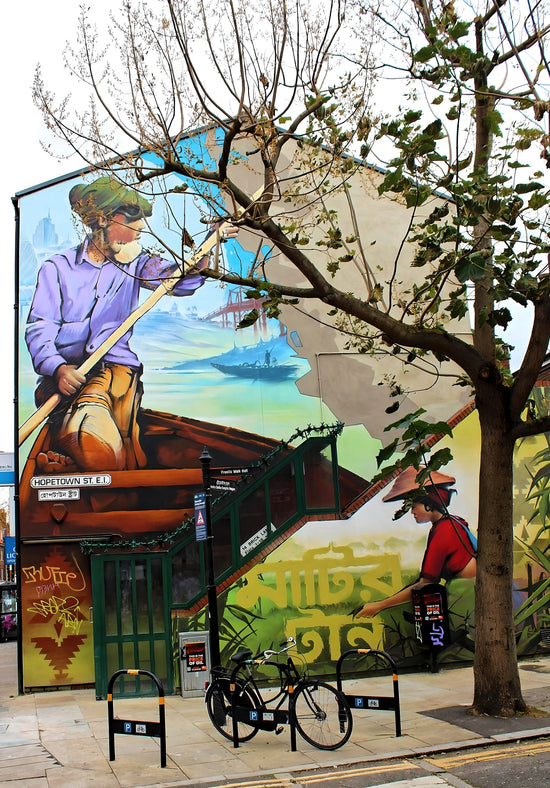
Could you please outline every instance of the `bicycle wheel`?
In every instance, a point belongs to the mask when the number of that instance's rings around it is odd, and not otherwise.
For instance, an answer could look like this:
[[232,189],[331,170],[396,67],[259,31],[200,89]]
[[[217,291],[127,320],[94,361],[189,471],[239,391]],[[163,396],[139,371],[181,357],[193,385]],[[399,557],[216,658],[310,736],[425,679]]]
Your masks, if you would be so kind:
[[315,680],[310,680],[298,688],[294,700],[296,726],[303,738],[308,742],[319,749],[332,750],[339,748],[349,739],[352,729],[352,715],[344,695],[329,684]]
[[[209,717],[215,728],[226,738],[233,741],[233,722],[231,710],[231,702],[230,681],[229,677],[222,676],[215,679],[208,687],[205,698]],[[244,742],[250,740],[258,731],[258,727],[242,722],[238,722],[238,742]],[[254,709],[257,705],[255,697],[251,690],[245,688],[239,699],[239,706]]]

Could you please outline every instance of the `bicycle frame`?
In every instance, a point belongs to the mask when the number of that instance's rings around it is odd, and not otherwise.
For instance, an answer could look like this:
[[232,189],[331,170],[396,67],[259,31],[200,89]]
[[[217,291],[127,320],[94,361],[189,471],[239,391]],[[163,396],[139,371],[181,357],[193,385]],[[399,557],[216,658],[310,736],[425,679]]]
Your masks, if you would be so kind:
[[[277,725],[289,724],[291,736],[291,751],[296,751],[296,730],[292,702],[295,690],[303,680],[290,655],[285,662],[256,657],[239,662],[232,671],[231,678],[233,730],[233,741],[235,749],[239,747],[237,727],[239,721],[251,722],[261,730],[277,732]],[[253,664],[277,668],[279,680],[279,688],[275,695],[271,696],[268,700],[271,706],[269,709],[250,668]],[[258,709],[253,710],[245,709],[241,712],[239,706],[239,700],[247,688],[252,690],[258,702]],[[287,699],[289,700],[288,710],[282,708]],[[246,670],[246,676],[241,674]]]
[[[303,671],[288,654],[285,659],[271,659],[286,652],[295,645],[295,640],[289,639],[279,651],[268,650],[253,657],[249,648],[236,652],[231,658],[235,665],[231,671],[221,668],[212,670],[213,679],[206,693],[205,699],[208,705],[208,713],[215,727],[238,748],[241,741],[248,741],[260,730],[280,733],[283,725],[290,725],[291,750],[296,751],[296,729],[309,744],[322,749],[336,749],[348,741],[352,728],[352,716],[344,695],[331,685],[319,679],[309,677],[305,661]],[[277,671],[274,686],[268,691],[269,697],[262,690],[262,680],[254,670],[254,666],[271,668]]]

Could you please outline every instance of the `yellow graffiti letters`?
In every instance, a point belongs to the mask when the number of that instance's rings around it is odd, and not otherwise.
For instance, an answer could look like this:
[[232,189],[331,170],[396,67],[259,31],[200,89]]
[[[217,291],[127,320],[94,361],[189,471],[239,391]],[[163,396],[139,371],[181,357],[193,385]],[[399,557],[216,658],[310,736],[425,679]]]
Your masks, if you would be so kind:
[[250,607],[258,603],[259,598],[269,600],[280,608],[325,606],[344,603],[353,598],[355,585],[359,578],[365,590],[360,593],[364,601],[370,600],[372,592],[378,592],[386,596],[402,586],[399,554],[354,556],[352,549],[346,546],[336,547],[331,543],[328,547],[307,550],[301,558],[293,560],[266,562],[250,569],[246,576],[247,583],[237,591],[236,603],[244,607]]
[[80,614],[79,600],[74,597],[61,598],[56,596],[53,596],[48,599],[36,600],[31,607],[28,608],[28,612],[47,618],[54,616],[63,623],[66,628],[70,629],[73,634],[79,634],[84,617]]
[[365,592],[361,592],[361,598],[365,601],[370,601],[372,598],[372,590],[377,591],[384,597],[389,596],[403,586],[399,555],[393,554],[385,554],[372,559],[367,571],[361,577],[362,584],[369,590]]
[[384,650],[384,633],[385,625],[378,619],[372,619],[366,622],[364,619],[360,626],[356,624],[348,629],[346,633],[347,642],[351,648],[366,648]]
[[73,557],[76,571],[69,571],[60,567],[43,564],[36,566],[22,567],[23,581],[27,584],[40,584],[46,587],[66,585],[73,592],[78,592],[83,591],[86,587],[86,581],[77,560]]
[[[372,621],[360,626],[347,615],[341,614],[326,615],[322,610],[299,611],[303,616],[288,621],[285,634],[292,635],[300,646],[300,652],[308,662],[313,662],[320,657],[324,649],[328,644],[330,660],[337,661],[347,645],[354,647],[380,648],[383,642],[384,624],[377,621]],[[306,653],[303,649],[307,646],[311,647]]]
[[[236,604],[246,607],[250,607],[257,603],[260,597],[271,600],[277,607],[282,608],[287,607],[287,586],[286,579],[287,565],[293,563],[297,564],[300,562],[279,562],[255,566],[246,575],[247,583],[244,587],[240,588],[236,596]],[[294,581],[299,587],[300,577],[300,569],[296,567],[298,574]]]

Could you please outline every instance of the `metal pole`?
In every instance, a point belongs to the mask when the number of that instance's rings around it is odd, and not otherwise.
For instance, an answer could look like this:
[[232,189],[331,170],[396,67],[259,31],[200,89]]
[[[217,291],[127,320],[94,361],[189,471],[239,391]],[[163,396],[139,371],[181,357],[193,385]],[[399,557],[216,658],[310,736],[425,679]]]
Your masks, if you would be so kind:
[[[14,511],[15,516],[10,525],[16,538],[16,566],[17,624],[17,660],[18,694],[22,695],[24,691],[23,658],[23,620],[21,554],[22,548],[21,533],[20,500],[19,492],[20,484],[19,452],[14,444],[14,466],[15,478]],[[19,353],[20,289],[20,211],[17,197],[11,197],[15,212],[15,268],[14,337],[14,435],[17,434],[19,415],[19,402],[18,398],[19,386]]]
[[221,664],[219,637],[219,627],[217,603],[217,594],[215,580],[213,557],[213,539],[211,517],[210,467],[212,458],[205,446],[200,457],[202,468],[203,484],[206,503],[206,527],[207,537],[204,547],[205,551],[208,607],[209,613],[210,652],[211,668]]

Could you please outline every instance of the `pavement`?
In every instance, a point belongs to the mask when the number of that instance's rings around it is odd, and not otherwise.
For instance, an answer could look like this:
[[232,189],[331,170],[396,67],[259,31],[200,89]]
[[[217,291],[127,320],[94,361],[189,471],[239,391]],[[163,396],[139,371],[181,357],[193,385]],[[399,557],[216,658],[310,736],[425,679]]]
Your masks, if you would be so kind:
[[[525,701],[540,713],[509,719],[473,716],[467,712],[473,695],[472,667],[442,668],[438,673],[420,672],[399,675],[402,735],[395,737],[394,711],[354,711],[352,738],[336,752],[314,749],[297,735],[297,751],[291,752],[288,727],[278,736],[262,731],[235,750],[231,742],[220,736],[210,723],[202,697],[166,696],[167,766],[161,769],[159,738],[115,735],[115,761],[109,761],[108,702],[96,700],[94,689],[55,691],[17,695],[16,643],[0,643],[0,786],[67,788],[86,786],[134,788],[141,787],[210,786],[245,783],[259,787],[280,776],[290,786],[293,773],[412,757],[550,735],[550,654],[537,655],[519,665]],[[115,718],[158,722],[158,700],[154,698],[114,699]],[[345,693],[392,696],[392,680],[386,676],[373,676],[345,681]],[[419,783],[412,781],[411,785],[441,785],[442,779],[428,776]]]

